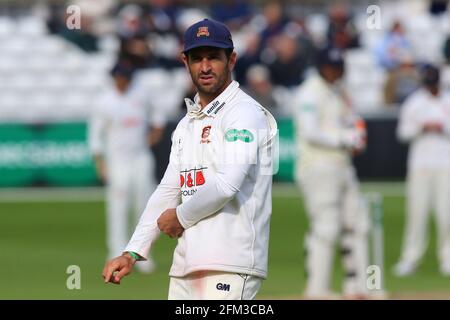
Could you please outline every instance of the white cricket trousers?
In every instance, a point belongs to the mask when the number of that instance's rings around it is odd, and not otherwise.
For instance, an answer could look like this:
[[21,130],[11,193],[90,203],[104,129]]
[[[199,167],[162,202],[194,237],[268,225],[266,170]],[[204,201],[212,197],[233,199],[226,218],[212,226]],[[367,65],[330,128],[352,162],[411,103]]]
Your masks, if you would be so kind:
[[306,209],[310,222],[310,228],[305,240],[307,281],[305,296],[312,298],[326,298],[331,295],[330,284],[335,247],[340,239],[341,250],[345,275],[343,289],[345,295],[367,294],[366,277],[366,270],[369,264],[368,249],[368,234],[370,227],[370,220],[369,213],[360,193],[357,179],[353,166],[333,166],[312,166],[302,172],[299,178],[300,186],[304,196]]
[[149,153],[141,153],[143,154],[128,158],[126,161],[109,161],[108,166],[107,199],[107,226],[106,224],[108,255],[111,258],[121,255],[127,244],[131,236],[133,230],[137,224],[151,194],[154,190],[156,186],[154,175],[154,162],[153,155]]
[[184,277],[171,277],[170,281],[168,297],[169,300],[251,300],[255,299],[257,293],[262,283],[262,278],[244,274],[222,272],[220,271],[199,271]]
[[439,169],[413,169],[409,170],[407,180],[407,204],[406,227],[403,242],[403,247],[401,260],[409,263],[416,264],[420,261],[427,247],[428,241],[427,237],[428,221],[430,211],[434,209],[438,236],[437,243],[437,254],[441,264],[450,263],[450,167]]

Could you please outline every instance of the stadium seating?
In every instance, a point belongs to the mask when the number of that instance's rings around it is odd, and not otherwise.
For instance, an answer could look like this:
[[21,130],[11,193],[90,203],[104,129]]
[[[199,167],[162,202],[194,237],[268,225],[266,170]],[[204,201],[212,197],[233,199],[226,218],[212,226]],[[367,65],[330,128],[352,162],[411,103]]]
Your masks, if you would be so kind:
[[[84,121],[88,117],[96,96],[108,82],[108,72],[115,61],[119,45],[118,40],[112,35],[103,36],[99,42],[99,53],[86,53],[63,39],[47,32],[44,20],[38,16],[30,15],[18,18],[0,16],[0,97],[0,121],[26,121],[30,122],[53,121]],[[345,80],[351,93],[355,108],[363,113],[383,110],[382,89],[387,74],[375,63],[373,50],[385,33],[389,18],[383,19],[383,30],[372,30],[366,27],[367,16],[363,13],[355,16],[355,24],[360,32],[361,48],[349,50],[346,55],[347,74]],[[170,116],[176,117],[179,106],[190,82],[183,68],[173,71],[162,69],[150,69],[140,73],[137,83],[148,92],[152,102],[163,106]],[[426,15],[418,15],[409,21],[405,19],[405,25],[419,61],[442,62],[441,48],[444,39],[450,30],[450,20],[447,16],[433,17]],[[326,14],[314,13],[307,16],[306,25],[315,39],[324,38],[327,26]],[[286,102],[280,101],[281,106],[289,103],[291,92],[286,87],[275,95]],[[449,88],[450,72],[447,67],[443,75],[444,85]],[[178,49],[175,43],[166,43],[164,48],[168,53]]]
[[[108,72],[115,61],[118,48],[118,41],[112,36],[105,36],[99,40],[100,52],[87,54],[58,36],[50,35],[45,31],[45,23],[37,17],[28,16],[17,20],[7,17],[0,17],[0,97],[0,122],[36,122],[85,121],[88,117],[98,94],[108,83]],[[179,104],[190,80],[183,69],[170,72],[163,69],[150,69],[142,73],[138,80],[145,90],[149,91],[152,101],[159,105],[163,105],[170,116],[176,114],[176,108]],[[169,92],[173,94],[158,95],[153,93]]]
[[97,54],[88,54],[83,52],[76,47],[57,36],[47,34],[44,20],[33,16],[29,16],[16,19],[5,17],[0,17],[0,97],[0,122],[17,122],[82,121],[86,119],[92,106],[95,94],[105,85],[107,78],[107,73],[115,59],[112,45],[101,47],[106,49]]
[[346,59],[346,83],[348,91],[352,93],[351,98],[355,107],[361,112],[372,112],[379,108],[383,103],[382,88],[384,84],[386,76],[385,72],[376,65],[371,51],[366,49],[353,49],[347,51],[345,59]]

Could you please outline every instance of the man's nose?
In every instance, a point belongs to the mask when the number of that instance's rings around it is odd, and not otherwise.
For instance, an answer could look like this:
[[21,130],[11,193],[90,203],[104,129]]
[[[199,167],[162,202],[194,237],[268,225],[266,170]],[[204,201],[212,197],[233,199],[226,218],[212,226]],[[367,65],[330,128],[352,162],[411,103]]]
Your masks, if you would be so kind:
[[203,73],[207,73],[211,71],[211,64],[209,60],[210,59],[205,58],[203,60],[202,58],[201,66],[201,70]]

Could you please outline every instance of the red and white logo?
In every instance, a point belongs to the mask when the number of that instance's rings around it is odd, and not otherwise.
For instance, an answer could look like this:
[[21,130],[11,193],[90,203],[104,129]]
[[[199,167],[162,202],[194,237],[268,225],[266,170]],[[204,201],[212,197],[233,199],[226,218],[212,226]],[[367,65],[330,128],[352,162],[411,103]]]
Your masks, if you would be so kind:
[[202,27],[199,27],[197,33],[197,37],[206,36],[207,38],[210,34],[209,33],[208,27],[206,26]]
[[202,168],[197,168],[184,170],[180,172],[180,179],[181,195],[185,197],[194,195],[197,191],[196,187],[205,184],[205,180],[204,171],[208,168],[204,167],[200,167]]
[[186,170],[180,172],[180,187],[183,188],[190,188],[203,185],[205,182],[204,171],[208,168],[206,167],[200,167],[202,168],[197,168]]
[[211,126],[207,126],[202,129],[201,140],[200,142],[201,144],[205,143],[209,143],[212,142],[208,139],[210,135],[211,130]]

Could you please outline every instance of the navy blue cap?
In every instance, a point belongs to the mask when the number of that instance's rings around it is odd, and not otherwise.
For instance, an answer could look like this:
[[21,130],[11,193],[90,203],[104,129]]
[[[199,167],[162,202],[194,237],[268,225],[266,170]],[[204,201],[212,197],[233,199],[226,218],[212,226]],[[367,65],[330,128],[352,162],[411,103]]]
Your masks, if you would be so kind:
[[130,79],[132,78],[135,70],[132,68],[119,63],[115,65],[110,72],[111,76],[115,77],[116,76],[122,76],[127,78]]
[[336,48],[332,48],[328,47],[329,48],[324,48],[319,50],[316,56],[317,65],[319,66],[324,65],[329,65],[339,67],[344,67],[344,59],[342,50]]
[[425,85],[434,85],[439,84],[440,78],[440,69],[435,66],[430,64],[426,64],[422,69],[421,71],[422,77],[422,83]]
[[207,46],[212,47],[216,47],[226,49],[233,49],[234,47],[231,34],[227,27],[223,24],[213,20],[205,19],[190,26],[186,31],[184,35],[184,48],[183,53],[195,48]]

